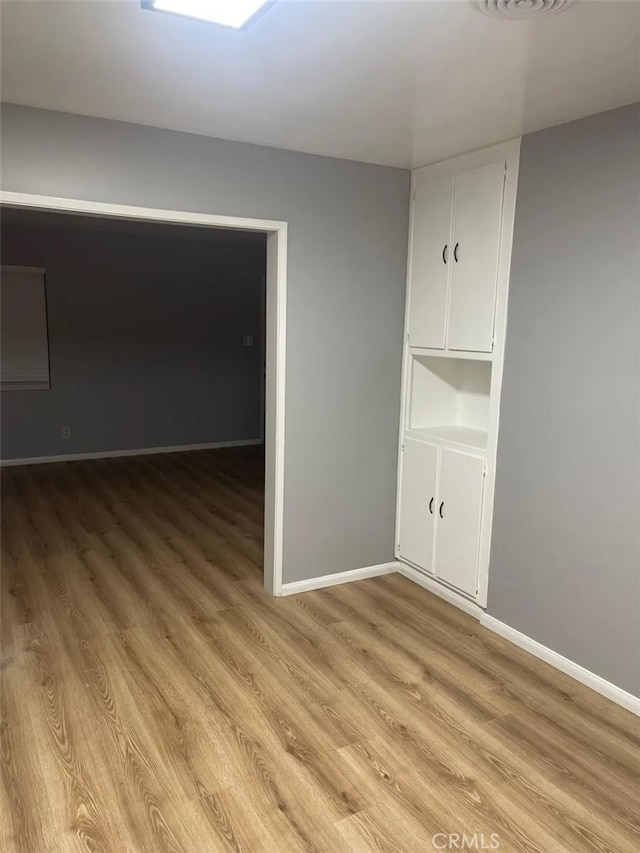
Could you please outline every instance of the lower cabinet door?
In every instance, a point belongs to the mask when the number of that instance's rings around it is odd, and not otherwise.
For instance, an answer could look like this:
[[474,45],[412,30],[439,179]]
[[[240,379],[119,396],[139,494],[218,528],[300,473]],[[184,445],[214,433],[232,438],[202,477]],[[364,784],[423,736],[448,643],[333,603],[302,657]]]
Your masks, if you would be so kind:
[[437,514],[437,531],[435,553],[435,573],[437,578],[472,596],[476,596],[479,555],[479,548],[484,482],[484,462],[481,458],[443,448],[441,457]]
[[434,522],[437,503],[436,487],[438,460],[438,450],[435,446],[406,438],[402,458],[402,471],[399,520],[399,548],[401,557],[428,571],[433,571]]

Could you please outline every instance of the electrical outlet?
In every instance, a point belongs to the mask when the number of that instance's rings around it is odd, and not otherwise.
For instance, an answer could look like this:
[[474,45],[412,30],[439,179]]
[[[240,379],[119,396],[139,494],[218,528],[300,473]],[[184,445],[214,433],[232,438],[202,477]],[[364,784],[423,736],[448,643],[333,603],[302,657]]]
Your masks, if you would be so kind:
[[71,436],[71,428],[68,426],[63,426],[62,431],[62,438],[65,439],[69,439]]

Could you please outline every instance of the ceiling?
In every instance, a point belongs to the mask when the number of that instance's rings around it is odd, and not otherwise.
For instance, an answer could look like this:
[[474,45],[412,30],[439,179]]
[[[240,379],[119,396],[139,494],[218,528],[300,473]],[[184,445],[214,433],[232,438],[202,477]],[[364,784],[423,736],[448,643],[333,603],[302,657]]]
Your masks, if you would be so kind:
[[4,101],[399,167],[417,166],[640,99],[640,2],[636,0],[578,0],[564,12],[531,20],[497,20],[477,13],[467,0],[369,0],[309,2],[302,0],[279,0],[245,31],[226,30],[213,25],[143,10],[136,0],[2,0],[2,97]]

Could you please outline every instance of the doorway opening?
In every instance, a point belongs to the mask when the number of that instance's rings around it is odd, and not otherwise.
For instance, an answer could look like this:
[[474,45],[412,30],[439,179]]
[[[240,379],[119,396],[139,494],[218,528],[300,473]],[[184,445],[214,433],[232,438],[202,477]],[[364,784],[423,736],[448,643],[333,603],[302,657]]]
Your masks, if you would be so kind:
[[[57,458],[106,458],[182,450],[196,451],[192,458],[182,457],[194,470],[209,457],[214,472],[224,460],[222,476],[232,476],[233,467],[255,478],[264,472],[263,584],[270,594],[281,595],[285,413],[286,296],[287,226],[285,222],[136,207],[2,192],[3,225],[19,234],[20,226],[47,231],[50,257],[75,254],[69,235],[74,229],[85,234],[72,291],[52,302],[53,272],[47,282],[47,260],[14,246],[9,257],[3,246],[3,263],[43,270],[49,331],[50,389],[11,391],[11,408],[27,407],[34,429],[51,433],[51,424],[43,416],[57,391],[61,395],[64,359],[73,360],[81,350],[87,354],[78,371],[87,391],[83,396],[94,423],[112,437],[130,421],[133,437],[129,443],[119,434],[112,449],[73,443],[75,452],[58,455],[50,449],[29,459],[3,449],[3,465],[53,461]],[[127,391],[116,405],[118,381],[104,372],[99,330],[115,325],[120,329],[115,367]],[[194,256],[202,255],[203,269],[212,250],[235,271],[210,277],[193,275]],[[138,259],[143,251],[152,252],[157,271],[156,291],[150,288],[148,262],[142,286]],[[98,237],[106,237],[119,246],[114,256],[97,257]],[[56,414],[56,427],[68,438],[73,435],[73,426]],[[168,420],[185,423],[187,440],[180,440]],[[64,335],[85,341],[82,349],[65,348]],[[178,349],[163,345],[163,336],[177,331]],[[77,281],[90,268],[103,281]],[[51,340],[51,324],[63,332],[61,342]],[[83,323],[83,306],[89,305],[93,323]],[[134,370],[146,358],[146,380]],[[181,353],[182,365],[171,364],[176,352]],[[137,439],[147,427],[149,438],[143,443]],[[177,407],[172,418],[171,394]],[[213,291],[207,304],[207,287]],[[218,452],[211,447],[230,447]]]

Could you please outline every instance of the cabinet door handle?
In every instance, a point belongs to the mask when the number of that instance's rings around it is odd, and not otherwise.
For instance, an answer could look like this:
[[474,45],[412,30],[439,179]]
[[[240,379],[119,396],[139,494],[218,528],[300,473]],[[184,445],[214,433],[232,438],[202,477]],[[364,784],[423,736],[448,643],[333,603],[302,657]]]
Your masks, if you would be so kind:
[[433,513],[433,509],[434,497],[432,497],[429,503],[429,511],[432,515]]
[[457,254],[459,246],[459,243],[456,243],[453,251],[454,259],[454,260],[457,264],[458,260],[458,254]]
[[439,507],[439,515],[442,520],[444,518],[443,513],[444,503],[446,502],[442,501]]
[[445,244],[444,248],[443,246],[442,257],[443,262],[446,266],[448,255],[447,256],[448,249],[448,244]]

